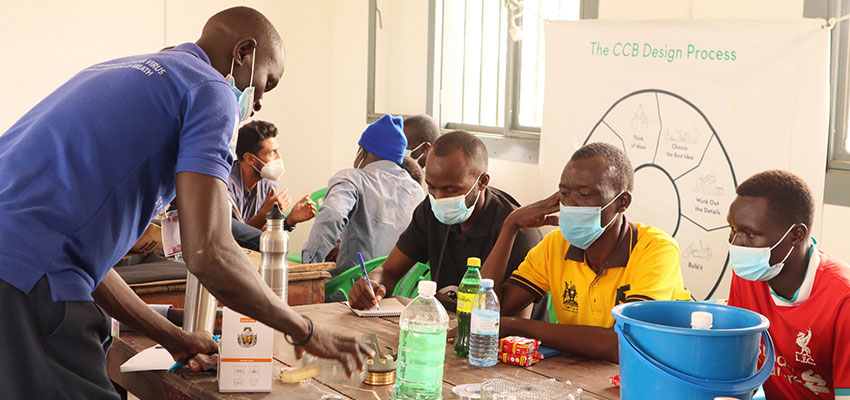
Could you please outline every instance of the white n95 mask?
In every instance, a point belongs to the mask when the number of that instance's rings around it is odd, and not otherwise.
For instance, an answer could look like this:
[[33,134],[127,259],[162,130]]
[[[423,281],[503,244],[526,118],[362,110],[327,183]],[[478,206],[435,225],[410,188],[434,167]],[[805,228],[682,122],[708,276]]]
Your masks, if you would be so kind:
[[237,142],[238,136],[238,130],[234,132],[234,133],[229,144],[229,150],[231,155],[234,159],[238,159],[238,157],[236,153]]
[[[282,175],[285,171],[285,167],[282,158],[275,159],[267,163],[265,163],[257,157],[253,156],[263,165],[262,169],[258,170],[262,178],[277,181]],[[257,171],[256,167],[253,168]]]

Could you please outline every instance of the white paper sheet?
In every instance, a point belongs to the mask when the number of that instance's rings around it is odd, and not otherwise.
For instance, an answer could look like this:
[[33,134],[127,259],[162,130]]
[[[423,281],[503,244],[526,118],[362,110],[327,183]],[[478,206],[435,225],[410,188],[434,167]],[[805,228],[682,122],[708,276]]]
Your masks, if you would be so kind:
[[120,372],[150,371],[157,370],[168,370],[175,362],[170,353],[161,346],[157,345],[144,350],[135,355],[120,366]]

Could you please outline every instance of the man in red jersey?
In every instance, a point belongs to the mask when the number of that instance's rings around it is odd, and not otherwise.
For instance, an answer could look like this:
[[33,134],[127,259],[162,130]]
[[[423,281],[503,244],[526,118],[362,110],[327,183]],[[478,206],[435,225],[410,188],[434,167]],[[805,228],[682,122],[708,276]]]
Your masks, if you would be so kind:
[[[770,378],[763,384],[767,399],[850,399],[850,266],[818,249],[810,235],[814,211],[814,201],[808,185],[799,177],[787,171],[771,170],[754,175],[738,186],[736,198],[730,206],[727,219],[731,226],[729,260],[734,272],[728,304],[763,314],[770,322],[769,332],[776,348],[776,360]],[[759,360],[764,361],[764,346]]]

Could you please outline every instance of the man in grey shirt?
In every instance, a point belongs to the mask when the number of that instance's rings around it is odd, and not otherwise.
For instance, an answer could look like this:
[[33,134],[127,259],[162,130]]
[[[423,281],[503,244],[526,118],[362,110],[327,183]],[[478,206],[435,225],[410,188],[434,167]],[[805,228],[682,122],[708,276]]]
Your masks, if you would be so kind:
[[[277,191],[277,182],[285,170],[276,138],[278,130],[274,124],[264,121],[256,120],[242,126],[239,130],[236,148],[237,159],[233,165],[227,183],[227,188],[233,208],[234,217],[231,224],[231,228],[234,238],[241,247],[259,251],[259,239],[266,221],[266,216],[276,202],[283,211],[288,210],[292,200],[285,190]],[[316,213],[316,205],[307,194],[294,205],[284,221],[284,228],[288,231],[292,231],[296,224],[313,218]]]
[[330,271],[334,276],[358,264],[356,253],[361,252],[365,261],[388,255],[399,236],[409,223],[414,209],[426,197],[423,189],[401,166],[407,142],[401,118],[385,115],[365,129],[358,143],[360,147],[353,163],[355,168],[341,170],[329,180],[325,199],[319,211],[307,241],[302,250],[302,262],[307,263],[322,262],[335,246],[338,238],[341,242],[336,268]]

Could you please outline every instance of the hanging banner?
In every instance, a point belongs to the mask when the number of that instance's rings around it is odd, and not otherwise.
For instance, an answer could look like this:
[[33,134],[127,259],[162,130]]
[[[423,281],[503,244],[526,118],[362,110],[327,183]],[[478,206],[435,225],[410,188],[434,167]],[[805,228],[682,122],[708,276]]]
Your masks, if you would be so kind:
[[678,239],[684,283],[696,300],[728,297],[731,269],[727,262],[729,230],[726,216],[737,185],[755,173],[769,169],[787,169],[803,177],[813,189],[817,207],[814,231],[816,237],[820,227],[827,147],[829,99],[829,31],[822,29],[823,20],[764,22],[646,22],[589,20],[576,22],[556,21],[546,26],[546,84],[540,162],[544,191],[541,196],[555,192],[562,169],[574,150],[589,142],[607,142],[620,147],[629,157],[635,170],[633,201],[626,215],[633,221],[656,226]]

